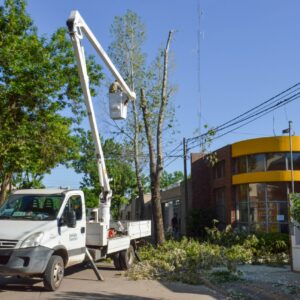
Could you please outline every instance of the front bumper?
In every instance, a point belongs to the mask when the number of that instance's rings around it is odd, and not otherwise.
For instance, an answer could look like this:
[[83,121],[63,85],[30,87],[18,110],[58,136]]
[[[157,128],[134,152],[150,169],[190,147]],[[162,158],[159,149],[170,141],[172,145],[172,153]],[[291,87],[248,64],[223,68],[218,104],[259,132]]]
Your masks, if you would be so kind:
[[20,249],[0,249],[0,274],[5,275],[19,275],[23,276],[30,275],[39,275],[44,273],[46,267],[48,262],[54,251],[55,250],[41,246],[37,246],[39,247],[35,247]]

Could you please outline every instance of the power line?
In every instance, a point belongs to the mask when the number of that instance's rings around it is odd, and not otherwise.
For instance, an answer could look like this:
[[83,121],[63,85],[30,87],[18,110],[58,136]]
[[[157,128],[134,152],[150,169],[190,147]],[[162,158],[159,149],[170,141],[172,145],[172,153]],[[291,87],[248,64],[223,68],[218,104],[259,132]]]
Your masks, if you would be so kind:
[[[222,124],[210,130],[205,133],[198,136],[186,139],[187,144],[192,144],[186,149],[189,151],[194,148],[201,146],[205,143],[205,139],[209,139],[211,142],[216,139],[220,138],[262,117],[271,112],[296,100],[300,98],[300,92],[296,92],[300,90],[300,82],[292,86],[250,109],[245,112]],[[183,144],[181,143],[168,153],[169,155],[165,161],[165,165],[164,168],[166,168],[179,158],[183,157],[183,155],[176,155],[184,149],[179,147]],[[234,126],[236,127],[216,136],[210,136],[211,133],[217,133],[228,129]],[[173,155],[174,159],[171,159]]]
[[[260,115],[264,115],[269,112],[281,107],[299,98],[300,92],[294,93],[300,89],[300,83],[298,83],[269,99],[249,110],[226,122],[212,129],[212,131],[216,132],[224,130],[228,128],[246,121],[252,118],[257,119],[256,116]],[[199,142],[199,139],[202,139],[210,135],[210,130],[205,133],[201,135],[191,138],[187,139],[188,142],[193,144],[194,143]],[[282,99],[285,97],[292,94],[294,94],[288,98]],[[245,125],[249,123],[247,122]]]
[[[221,125],[217,126],[220,127],[221,127],[228,124],[229,123],[236,120],[237,119],[251,112],[257,110],[255,109],[259,108],[281,96],[286,93],[288,94],[285,96],[289,95],[294,92],[300,89],[300,87],[291,92],[287,93],[289,91],[290,91],[296,87],[300,85],[300,82],[296,84],[280,93],[274,96],[249,110],[236,117],[231,120],[226,122]],[[283,98],[284,96],[277,99],[278,100],[279,100]]]
[[[169,154],[166,155],[171,155],[172,154],[181,146],[182,146],[183,143],[181,141],[174,149],[167,153]],[[178,149],[177,153],[179,151]],[[181,152],[181,149],[180,150]]]
[[[241,123],[259,115],[263,114],[263,115],[283,106],[299,98],[300,94],[300,91],[292,96],[285,99],[276,103],[269,107],[262,109],[261,110],[247,116],[246,116],[240,120],[234,122],[222,127],[216,129],[219,131],[226,129],[235,125]],[[257,119],[256,117],[255,120]]]
[[176,160],[179,158],[183,158],[183,156],[179,157],[176,157],[172,160],[168,162],[169,163],[165,165],[164,168],[166,168],[170,165]]
[[[191,145],[186,149],[189,151],[194,148],[201,146],[205,143],[205,139],[209,138],[211,142],[216,139],[224,136],[248,124],[281,107],[286,105],[291,102],[294,101],[300,97],[300,92],[296,92],[300,90],[300,82],[281,92],[267,100],[226,122],[212,129],[211,132],[209,129],[207,132],[196,137],[186,139],[187,143]],[[173,159],[166,164],[165,168],[167,167],[177,159],[184,156],[180,155],[176,156],[182,149],[176,150],[183,144],[181,143],[168,154],[171,154],[175,154]],[[211,136],[210,138],[210,133],[217,133],[228,129],[234,126],[234,128],[216,136]],[[173,157],[170,155],[169,158]],[[290,97],[286,97],[290,95]],[[165,162],[168,160],[167,158]]]
[[[250,118],[257,115],[269,110],[273,109],[272,108],[280,105],[280,107],[286,104],[285,102],[286,102],[295,97],[296,97],[296,100],[300,94],[300,92],[299,92],[287,98],[281,101],[280,100],[284,97],[281,97],[277,100],[278,102],[271,106],[267,107],[261,107],[260,110],[256,111],[253,111],[253,113],[243,118],[232,123],[232,122],[226,126],[224,126],[224,124],[216,128],[218,130],[222,130],[234,125],[242,122],[249,119]],[[246,115],[246,112],[238,117],[234,118],[236,119],[240,118],[242,116]],[[296,89],[299,90],[300,88]],[[283,105],[280,104],[284,103],[283,104]],[[289,94],[291,94],[290,92]],[[254,110],[253,108],[252,110]]]
[[[224,133],[214,137],[212,137],[212,141],[219,138],[224,136],[254,121],[275,110],[295,100],[300,98],[300,93],[298,93],[298,96],[293,98],[291,96],[290,98],[283,101],[280,102],[282,103],[279,103],[273,106],[271,110],[267,110],[262,114],[258,115],[256,118],[252,119],[247,122],[236,127]],[[188,148],[190,149],[187,150],[190,150],[196,147],[201,145],[201,143]],[[285,103],[288,99],[289,101]],[[293,99],[290,99],[291,98]]]

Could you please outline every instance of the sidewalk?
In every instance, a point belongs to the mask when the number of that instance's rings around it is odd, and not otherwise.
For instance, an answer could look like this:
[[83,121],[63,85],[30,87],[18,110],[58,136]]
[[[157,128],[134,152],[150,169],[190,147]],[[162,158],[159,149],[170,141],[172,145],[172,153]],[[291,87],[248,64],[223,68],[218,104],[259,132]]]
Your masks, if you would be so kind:
[[216,292],[204,286],[194,286],[175,282],[167,283],[154,280],[148,280],[132,281],[123,276],[120,272],[115,270],[111,265],[100,265],[99,269],[105,280],[103,281],[97,281],[96,277],[92,269],[80,268],[73,268],[66,271],[66,275],[58,291],[54,292],[45,292],[41,280],[9,278],[0,277],[0,299],[11,300],[19,299],[26,300],[102,300],[115,300],[119,299],[134,300],[148,300],[152,299],[159,300],[180,300],[184,299],[193,300],[208,300],[223,299]]
[[238,270],[242,272],[241,280],[233,282],[229,282],[221,285],[226,292],[232,295],[237,295],[237,299],[246,299],[269,300],[279,299],[282,300],[300,299],[300,273],[292,272],[289,266],[274,267],[262,265],[243,265],[238,267]]
[[270,300],[283,300],[300,299],[300,273],[291,272],[289,266],[281,267],[273,267],[261,265],[247,265],[239,266],[239,270],[243,273],[240,280],[228,282],[220,284],[214,284],[215,290],[206,286],[200,285],[192,285],[176,282],[162,282],[154,280],[146,280],[132,281],[123,276],[123,273],[114,269],[112,265],[108,264],[106,265],[100,264],[99,269],[105,280],[103,281],[98,281],[92,269],[81,267],[74,267],[66,270],[66,275],[59,290],[55,292],[45,292],[41,280],[10,278],[0,277],[0,299],[11,300],[19,299],[26,300],[96,300],[100,299],[113,300],[121,299],[132,300],[179,300],[184,299],[193,300],[197,299],[202,300],[241,299]]

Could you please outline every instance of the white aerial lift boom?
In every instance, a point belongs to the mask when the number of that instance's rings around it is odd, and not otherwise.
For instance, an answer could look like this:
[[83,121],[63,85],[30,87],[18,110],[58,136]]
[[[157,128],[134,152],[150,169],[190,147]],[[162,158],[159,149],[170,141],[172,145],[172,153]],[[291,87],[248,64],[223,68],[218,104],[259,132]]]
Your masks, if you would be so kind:
[[106,170],[104,158],[100,140],[95,117],[89,85],[89,79],[86,66],[84,50],[83,46],[80,44],[85,35],[89,41],[111,72],[122,89],[116,93],[112,94],[110,100],[115,102],[114,104],[110,103],[111,113],[111,117],[117,119],[122,118],[126,118],[127,106],[128,99],[135,99],[136,95],[128,86],[121,76],[100,44],[90,29],[81,16],[78,11],[72,11],[68,20],[67,19],[67,24],[73,45],[77,61],[81,85],[83,91],[85,103],[87,108],[90,125],[95,145],[99,179],[102,192],[100,196],[99,211],[99,221],[102,223],[104,231],[109,229],[110,223],[110,207],[112,195]]

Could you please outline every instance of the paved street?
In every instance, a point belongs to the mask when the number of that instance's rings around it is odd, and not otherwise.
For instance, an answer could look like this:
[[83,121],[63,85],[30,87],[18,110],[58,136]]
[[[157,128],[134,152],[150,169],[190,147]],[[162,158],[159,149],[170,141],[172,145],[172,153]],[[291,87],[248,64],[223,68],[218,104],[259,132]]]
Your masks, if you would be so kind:
[[119,272],[109,265],[106,265],[99,268],[105,280],[103,282],[97,281],[93,270],[82,267],[73,268],[65,271],[67,272],[60,288],[57,292],[48,292],[44,291],[42,282],[37,280],[12,278],[6,278],[0,277],[0,299],[10,300],[8,299],[31,300],[41,299],[62,300],[81,300],[85,299],[89,300],[104,299],[110,300],[115,299],[131,299],[135,300],[148,299],[201,299],[206,300],[219,299],[214,292],[202,286],[192,286],[180,283],[163,283],[151,280],[143,281],[131,281],[126,278]]

